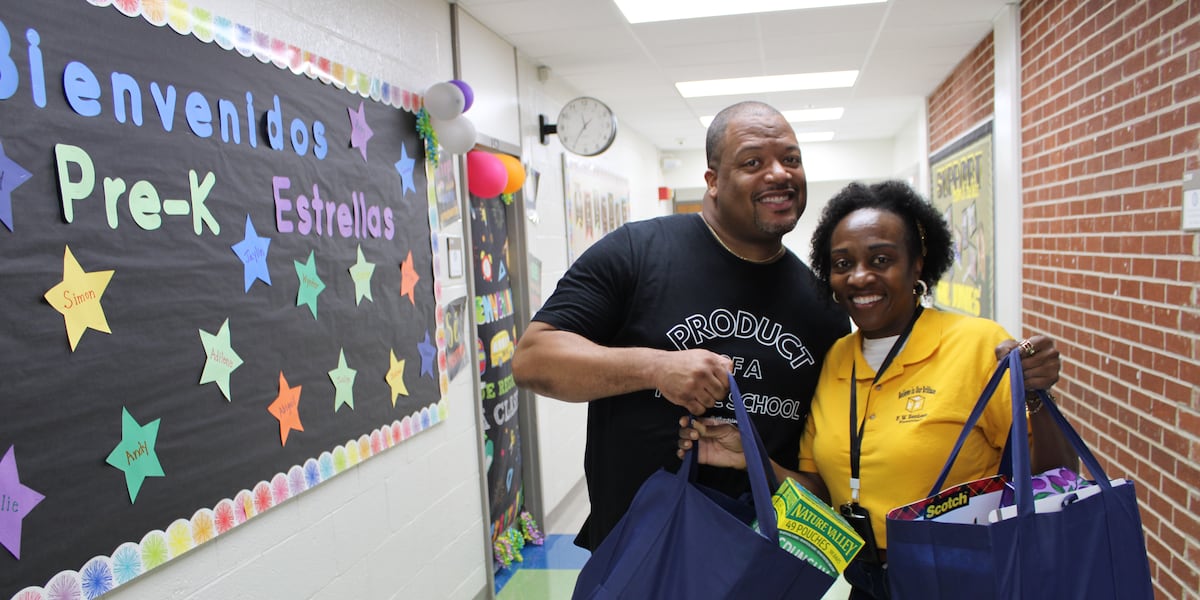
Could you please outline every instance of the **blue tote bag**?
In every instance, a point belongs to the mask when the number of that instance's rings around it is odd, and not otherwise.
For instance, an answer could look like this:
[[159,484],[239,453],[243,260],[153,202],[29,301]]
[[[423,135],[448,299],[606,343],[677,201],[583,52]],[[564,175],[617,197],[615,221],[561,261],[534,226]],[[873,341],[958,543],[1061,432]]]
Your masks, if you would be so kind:
[[[694,449],[688,452],[677,474],[659,470],[641,486],[626,514],[590,557],[579,575],[573,599],[633,599],[678,598],[701,599],[750,598],[758,599],[785,598],[793,599],[820,598],[835,579],[781,548],[771,498],[775,484],[764,448],[745,409],[735,381],[730,377],[732,398],[741,435],[754,501],[752,506],[694,483],[697,460]],[[758,518],[762,534],[749,527],[751,519]]]
[[[953,523],[895,518],[904,508],[891,511],[887,518],[889,578],[893,599],[1020,599],[1139,600],[1153,598],[1147,555],[1133,482],[1111,482],[1094,456],[1044,391],[1040,393],[1042,402],[1082,460],[1099,488],[1065,494],[1046,512],[1035,512],[1028,443],[1009,443],[1016,510],[1015,516],[988,523]],[[1019,350],[1013,350],[1001,363],[978,401],[930,495],[938,493],[964,441],[1007,370],[1010,374],[1013,402],[1011,440],[1028,440],[1023,401],[1025,395]]]

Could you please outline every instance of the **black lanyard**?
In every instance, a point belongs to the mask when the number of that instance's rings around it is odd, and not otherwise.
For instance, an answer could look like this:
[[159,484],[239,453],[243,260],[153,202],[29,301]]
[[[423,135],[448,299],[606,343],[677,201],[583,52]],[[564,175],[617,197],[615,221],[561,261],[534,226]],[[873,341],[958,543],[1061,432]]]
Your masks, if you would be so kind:
[[[850,502],[854,504],[858,504],[860,485],[860,464],[862,441],[865,429],[866,418],[856,431],[857,417],[857,395],[856,360],[852,367],[850,399],[850,459],[851,463],[850,486],[851,495]],[[874,386],[892,362],[909,336],[916,322],[923,310],[923,306],[917,305],[913,315],[903,331],[895,341],[876,373],[871,385]]]

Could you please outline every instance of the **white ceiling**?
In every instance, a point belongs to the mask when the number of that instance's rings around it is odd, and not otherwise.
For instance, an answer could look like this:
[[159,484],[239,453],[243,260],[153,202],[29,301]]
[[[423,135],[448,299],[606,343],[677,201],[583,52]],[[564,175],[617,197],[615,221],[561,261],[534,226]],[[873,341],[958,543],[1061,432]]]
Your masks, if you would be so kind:
[[[455,0],[462,9],[511,44],[532,63],[549,67],[551,74],[586,95],[601,99],[617,112],[620,127],[634,129],[661,150],[703,149],[704,130],[698,119],[742,99],[760,99],[782,110],[842,106],[846,111],[840,120],[794,125],[798,132],[834,130],[836,141],[890,138],[922,107],[925,97],[947,76],[955,65],[992,30],[992,20],[1010,0],[889,0],[885,3],[629,25],[612,0]],[[859,78],[853,88],[684,99],[673,86],[678,81],[860,69]]]

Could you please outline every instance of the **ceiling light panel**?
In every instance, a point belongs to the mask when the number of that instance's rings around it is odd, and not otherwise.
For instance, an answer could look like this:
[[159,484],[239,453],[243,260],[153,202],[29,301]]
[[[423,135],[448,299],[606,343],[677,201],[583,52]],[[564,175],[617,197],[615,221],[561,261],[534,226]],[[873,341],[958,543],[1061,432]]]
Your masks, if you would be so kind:
[[681,95],[686,98],[788,91],[852,87],[857,79],[858,70],[842,71],[736,78],[679,82],[675,84]]
[[727,0],[614,0],[618,7],[630,24],[699,18],[805,9],[883,3],[887,0],[740,0],[734,3]]

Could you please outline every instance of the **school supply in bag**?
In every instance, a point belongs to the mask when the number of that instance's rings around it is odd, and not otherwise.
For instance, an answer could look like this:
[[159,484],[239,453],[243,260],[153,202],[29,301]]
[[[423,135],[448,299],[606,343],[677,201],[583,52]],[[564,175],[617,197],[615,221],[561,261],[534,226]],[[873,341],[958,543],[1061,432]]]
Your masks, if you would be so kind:
[[[1097,485],[1043,499],[1042,510],[1036,510],[1031,480],[1026,416],[1021,398],[1026,397],[1018,349],[1005,356],[978,401],[927,499],[893,510],[887,515],[889,580],[893,598],[929,600],[959,598],[985,599],[1137,600],[1154,598],[1134,484],[1121,479],[1111,481],[1090,451],[1047,394],[1039,392],[1042,402],[1095,479]],[[1015,507],[1010,518],[998,502],[1006,482],[992,477],[940,491],[954,460],[1007,370],[1012,390],[1012,430],[1008,450],[1011,454]],[[948,522],[950,513],[929,515],[929,508],[945,505],[963,485],[979,492],[965,500],[995,496],[999,510],[993,522],[990,509],[966,522]]]

